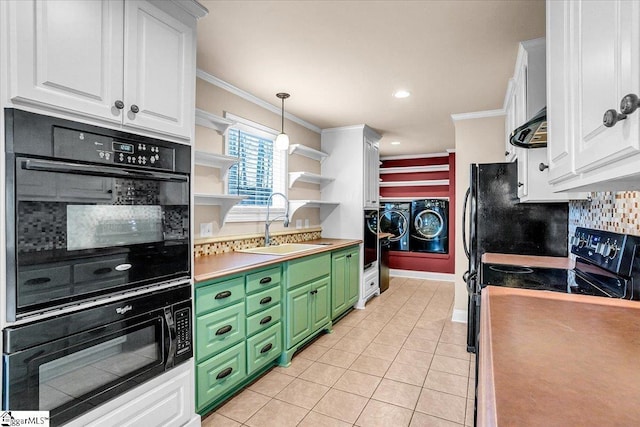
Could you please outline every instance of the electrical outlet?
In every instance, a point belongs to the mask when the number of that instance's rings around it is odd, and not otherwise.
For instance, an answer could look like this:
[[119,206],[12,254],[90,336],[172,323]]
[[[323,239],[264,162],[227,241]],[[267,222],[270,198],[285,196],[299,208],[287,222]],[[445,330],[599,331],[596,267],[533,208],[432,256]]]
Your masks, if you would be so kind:
[[302,227],[302,221],[301,219],[297,219],[296,222],[296,229],[301,229]]
[[213,223],[201,223],[200,226],[200,237],[212,237],[213,233]]
[[304,222],[304,228],[308,228],[310,227],[310,223],[309,219],[305,219]]

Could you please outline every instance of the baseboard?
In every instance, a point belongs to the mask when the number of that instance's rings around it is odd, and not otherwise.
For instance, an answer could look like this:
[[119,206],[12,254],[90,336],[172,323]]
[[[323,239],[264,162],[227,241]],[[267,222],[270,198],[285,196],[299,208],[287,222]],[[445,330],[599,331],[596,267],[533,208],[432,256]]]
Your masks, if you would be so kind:
[[389,269],[390,276],[422,279],[446,281],[455,282],[455,274],[446,273],[428,272],[408,270]]
[[467,323],[468,319],[468,314],[467,310],[455,309],[453,310],[452,319],[450,319],[454,322],[463,323]]

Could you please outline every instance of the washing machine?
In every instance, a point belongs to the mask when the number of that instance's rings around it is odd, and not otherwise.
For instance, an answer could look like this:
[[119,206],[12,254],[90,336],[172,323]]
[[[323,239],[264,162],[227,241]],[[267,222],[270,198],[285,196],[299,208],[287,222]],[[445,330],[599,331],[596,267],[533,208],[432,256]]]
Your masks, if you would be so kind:
[[411,202],[386,202],[382,207],[380,214],[379,227],[381,232],[392,233],[394,237],[389,238],[389,250],[400,251],[409,251],[409,232],[411,217]]
[[449,202],[446,200],[436,199],[414,200],[411,205],[411,213],[409,247],[411,251],[434,253],[440,253],[444,254],[448,253],[448,236]]

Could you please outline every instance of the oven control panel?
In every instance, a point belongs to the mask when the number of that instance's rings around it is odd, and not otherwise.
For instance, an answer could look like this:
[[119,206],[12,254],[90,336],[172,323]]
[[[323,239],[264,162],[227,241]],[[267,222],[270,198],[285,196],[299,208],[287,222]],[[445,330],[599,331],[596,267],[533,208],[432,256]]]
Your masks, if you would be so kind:
[[634,256],[636,247],[640,242],[640,237],[599,230],[578,227],[574,235],[570,237],[571,253],[576,255],[615,274],[630,275],[630,271]]
[[191,348],[191,333],[190,308],[186,308],[175,311],[176,339],[177,341],[176,354],[181,354],[187,351]]
[[75,160],[142,167],[174,171],[175,150],[155,144],[116,139],[108,136],[58,127],[54,127],[54,148],[56,156]]

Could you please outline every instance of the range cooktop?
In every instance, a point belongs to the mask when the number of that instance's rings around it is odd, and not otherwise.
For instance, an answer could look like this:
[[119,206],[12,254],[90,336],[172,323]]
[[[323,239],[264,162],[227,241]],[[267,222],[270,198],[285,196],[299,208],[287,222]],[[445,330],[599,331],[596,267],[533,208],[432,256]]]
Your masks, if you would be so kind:
[[573,270],[493,264],[482,264],[481,283],[482,288],[489,285],[538,290],[589,295],[607,297],[624,297],[617,292],[611,289],[597,286],[578,274]]

